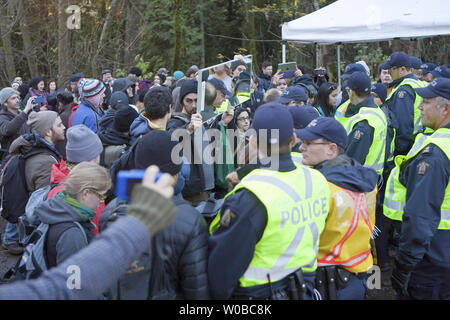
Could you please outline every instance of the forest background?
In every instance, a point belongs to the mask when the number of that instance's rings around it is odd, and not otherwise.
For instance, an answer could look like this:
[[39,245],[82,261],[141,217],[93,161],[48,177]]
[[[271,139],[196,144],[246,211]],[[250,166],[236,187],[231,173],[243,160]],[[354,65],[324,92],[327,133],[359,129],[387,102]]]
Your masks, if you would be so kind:
[[[161,67],[167,67],[172,73],[176,70],[186,71],[190,65],[207,66],[233,59],[234,54],[253,54],[254,71],[258,72],[263,61],[270,61],[275,65],[281,62],[281,24],[296,19],[334,2],[334,0],[130,0],[0,0],[0,64],[0,80],[2,86],[8,86],[15,76],[21,76],[25,81],[40,74],[46,81],[55,80],[61,87],[71,74],[82,71],[85,76],[101,79],[101,69],[111,69],[115,77],[123,76],[130,67],[136,65],[142,69],[145,77],[150,78]],[[377,65],[387,58],[392,52],[401,50],[421,58],[426,62],[449,65],[449,36],[438,37],[414,40],[399,40],[341,45],[341,70],[350,62],[364,60],[376,74]],[[323,46],[287,43],[287,61],[295,61],[304,65],[310,74],[318,66],[326,67],[333,82],[337,77],[336,45]],[[351,19],[354,11],[342,19]]]

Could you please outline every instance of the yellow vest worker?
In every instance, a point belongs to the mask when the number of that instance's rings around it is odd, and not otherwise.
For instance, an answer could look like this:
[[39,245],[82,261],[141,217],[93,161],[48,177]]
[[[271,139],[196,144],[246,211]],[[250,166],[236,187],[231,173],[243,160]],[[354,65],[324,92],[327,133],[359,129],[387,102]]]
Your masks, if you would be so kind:
[[385,214],[393,219],[402,220],[400,240],[391,281],[400,298],[417,300],[436,299],[448,300],[450,296],[450,180],[450,79],[439,78],[432,81],[428,87],[415,90],[424,99],[419,106],[422,124],[435,131],[431,136],[419,135],[412,148],[406,156],[399,156],[395,158],[396,167],[391,174],[388,183],[385,200]]
[[317,171],[301,165],[295,165],[290,154],[291,146],[295,141],[293,134],[293,120],[288,110],[278,103],[269,103],[258,108],[255,114],[253,124],[256,134],[250,137],[250,144],[259,149],[259,168],[252,171],[226,196],[220,212],[211,224],[210,229],[208,274],[211,294],[216,299],[311,299],[314,294],[313,288],[317,259],[318,241],[327,217],[329,201],[329,188],[324,177]]
[[303,156],[303,164],[310,166],[320,171],[328,181],[331,192],[330,209],[324,229],[319,239],[318,269],[316,273],[316,287],[324,299],[360,300],[364,298],[366,290],[365,283],[367,272],[373,265],[370,242],[375,222],[375,212],[378,176],[375,170],[361,165],[346,155],[341,153],[347,143],[347,132],[339,122],[332,118],[319,118],[314,120],[304,129],[295,132],[303,142],[300,148]]
[[349,94],[350,99],[342,104],[336,113],[335,117],[345,128],[349,137],[348,145],[346,147],[346,154],[358,161],[362,164],[375,170],[381,175],[383,171],[385,158],[387,129],[387,121],[384,112],[374,103],[373,98],[370,94],[371,86],[370,79],[365,73],[359,72],[354,72],[348,80]]

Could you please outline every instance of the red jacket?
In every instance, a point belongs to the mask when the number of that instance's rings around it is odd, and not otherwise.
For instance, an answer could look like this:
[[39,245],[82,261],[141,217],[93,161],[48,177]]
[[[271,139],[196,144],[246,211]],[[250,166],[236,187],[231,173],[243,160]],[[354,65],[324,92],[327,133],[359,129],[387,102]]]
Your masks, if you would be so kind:
[[[51,189],[47,196],[47,199],[51,198],[59,192],[64,190],[65,186],[62,184],[70,171],[66,164],[66,162],[63,158],[60,163],[53,164],[51,172],[50,182],[58,185]],[[101,214],[105,207],[105,203],[101,202],[95,211],[97,213],[92,222],[95,224],[94,235],[98,235],[99,230],[98,229],[98,222]]]

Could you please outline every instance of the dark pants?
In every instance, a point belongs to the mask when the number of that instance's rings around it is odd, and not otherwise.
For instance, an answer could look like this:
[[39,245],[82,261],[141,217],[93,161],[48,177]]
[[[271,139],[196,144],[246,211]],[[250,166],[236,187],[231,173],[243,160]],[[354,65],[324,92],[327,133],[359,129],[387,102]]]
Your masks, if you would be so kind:
[[366,289],[367,289],[366,284],[366,279],[360,279],[356,276],[352,274],[349,276],[349,280],[346,287],[337,291],[336,296],[337,294],[337,300],[363,300],[365,299]]
[[411,275],[408,286],[409,298],[413,300],[450,300],[450,268],[446,268],[434,265],[430,262],[426,256],[425,256],[423,260],[417,265]]

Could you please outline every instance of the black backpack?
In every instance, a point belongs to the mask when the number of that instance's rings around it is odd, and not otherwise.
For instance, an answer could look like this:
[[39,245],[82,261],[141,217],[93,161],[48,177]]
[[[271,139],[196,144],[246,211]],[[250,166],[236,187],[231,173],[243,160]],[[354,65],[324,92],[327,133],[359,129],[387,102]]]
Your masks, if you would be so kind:
[[26,205],[30,196],[27,188],[25,176],[25,160],[35,155],[46,152],[44,149],[38,149],[29,152],[26,154],[20,154],[8,155],[4,160],[4,164],[2,165],[0,179],[0,193],[1,197],[0,202],[0,209],[1,215],[9,222],[14,224],[18,222],[18,217],[24,214]]

